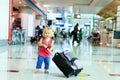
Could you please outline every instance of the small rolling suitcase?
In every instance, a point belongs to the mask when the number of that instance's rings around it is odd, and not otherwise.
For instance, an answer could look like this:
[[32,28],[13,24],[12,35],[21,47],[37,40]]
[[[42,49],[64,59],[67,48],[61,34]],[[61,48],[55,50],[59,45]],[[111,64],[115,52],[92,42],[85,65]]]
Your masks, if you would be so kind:
[[74,57],[69,53],[71,52],[65,52],[67,51],[59,53],[58,52],[56,53],[55,54],[53,58],[52,59],[53,61],[57,66],[63,73],[67,78],[73,75],[77,76],[81,71],[82,69],[83,71],[83,68],[79,60],[77,59],[79,58]]

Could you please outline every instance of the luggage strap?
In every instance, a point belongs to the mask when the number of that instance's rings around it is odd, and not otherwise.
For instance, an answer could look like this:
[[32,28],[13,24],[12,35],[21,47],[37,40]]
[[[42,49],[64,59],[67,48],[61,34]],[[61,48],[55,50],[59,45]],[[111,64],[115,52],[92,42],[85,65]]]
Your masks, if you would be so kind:
[[78,59],[79,58],[74,57],[76,58],[72,58],[71,60],[71,64],[75,66],[76,66],[77,70],[78,68],[78,67],[75,63],[74,65],[74,61]]
[[77,61],[77,58],[72,58],[71,61],[72,65],[76,59]]

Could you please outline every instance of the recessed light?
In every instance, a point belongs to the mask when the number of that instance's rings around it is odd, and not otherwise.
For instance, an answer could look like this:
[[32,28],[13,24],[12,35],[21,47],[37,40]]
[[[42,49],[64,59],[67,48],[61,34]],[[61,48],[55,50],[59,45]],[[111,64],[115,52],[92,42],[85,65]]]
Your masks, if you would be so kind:
[[19,4],[23,3],[21,2],[20,0]]

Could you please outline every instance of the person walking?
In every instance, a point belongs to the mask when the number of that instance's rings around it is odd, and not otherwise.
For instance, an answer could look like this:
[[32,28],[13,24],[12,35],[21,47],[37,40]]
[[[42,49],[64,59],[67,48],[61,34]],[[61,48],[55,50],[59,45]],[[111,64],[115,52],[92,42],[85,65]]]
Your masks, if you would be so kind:
[[77,43],[79,43],[78,36],[78,28],[79,24],[77,23],[74,27],[74,29],[71,33],[71,34],[73,37],[72,43],[74,46],[74,42],[77,41]]

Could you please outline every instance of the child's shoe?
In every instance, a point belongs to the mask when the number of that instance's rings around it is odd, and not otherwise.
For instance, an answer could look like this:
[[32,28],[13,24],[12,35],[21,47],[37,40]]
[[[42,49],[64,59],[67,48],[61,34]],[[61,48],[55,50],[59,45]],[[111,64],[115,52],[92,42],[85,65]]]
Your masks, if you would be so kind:
[[50,72],[47,70],[45,70],[45,73],[48,74]]
[[40,71],[37,69],[36,68],[35,73],[38,73]]

